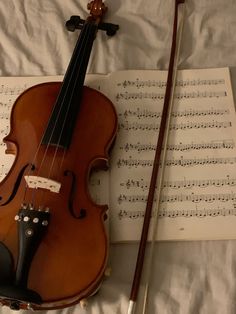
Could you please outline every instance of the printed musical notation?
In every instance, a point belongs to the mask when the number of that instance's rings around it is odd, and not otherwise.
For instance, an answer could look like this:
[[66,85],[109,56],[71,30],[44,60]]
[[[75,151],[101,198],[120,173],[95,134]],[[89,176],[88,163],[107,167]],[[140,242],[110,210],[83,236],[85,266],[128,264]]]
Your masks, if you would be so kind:
[[0,94],[7,96],[11,96],[16,95],[16,96],[20,94],[25,90],[27,89],[28,85],[29,84],[24,84],[20,85],[10,86],[6,84],[1,84],[0,87]]
[[[220,158],[214,157],[196,158],[191,158],[185,159],[182,155],[180,159],[172,159],[168,160],[168,158],[165,162],[165,166],[175,166],[186,167],[201,166],[214,165],[218,165],[235,164],[236,162],[236,157],[224,157]],[[152,167],[153,165],[153,161],[151,158],[150,160],[134,159],[130,156],[128,159],[120,158],[117,162],[117,166],[118,168],[127,167],[128,169],[142,167]]]
[[6,118],[7,119],[9,118],[10,110],[12,106],[13,101],[11,99],[9,100],[7,101],[9,102],[0,102],[0,110],[2,111],[1,116],[2,114],[2,119]]
[[[180,111],[174,111],[171,113],[171,117],[186,117],[215,116],[228,115],[230,110],[226,109],[216,109],[212,108],[205,110],[199,110],[191,108]],[[153,111],[145,109],[137,108],[136,110],[132,110],[130,109],[123,112],[118,113],[120,117],[124,117],[125,120],[133,117],[138,119],[149,118],[160,118],[161,116],[161,112]]]
[[8,120],[10,117],[9,113],[5,112],[1,113],[0,114],[0,120]]
[[[166,195],[162,195],[160,201],[162,203],[184,202],[200,203],[201,202],[213,203],[213,202],[217,201],[221,202],[236,201],[236,193],[229,193],[207,194],[193,194],[195,193],[187,194]],[[138,194],[134,195],[120,194],[118,197],[118,202],[119,204],[126,203],[134,203],[147,202],[147,195],[142,195]]]
[[[168,188],[176,190],[183,189],[201,188],[216,187],[221,188],[228,187],[232,187],[236,186],[236,177],[232,179],[229,175],[224,178],[213,179],[199,180],[187,180],[185,177],[183,180],[169,181],[164,180],[162,186],[162,188]],[[133,189],[138,190],[144,191],[148,190],[149,186],[149,183],[143,179],[138,180],[130,179],[130,178],[125,181],[121,182],[120,181],[120,186],[125,188],[125,190]]]
[[[236,123],[234,106],[230,84],[229,76],[227,71],[195,70],[179,72],[174,97],[173,109],[170,116],[168,143],[166,147],[166,156],[164,164],[160,164],[164,169],[158,215],[164,223],[160,222],[162,233],[156,236],[160,239],[168,239],[168,233],[172,234],[173,224],[169,230],[168,218],[189,218],[187,231],[192,229],[189,224],[197,224],[193,229],[199,228],[200,233],[207,226],[199,225],[199,217],[221,217],[236,216],[236,210],[234,206],[236,202],[236,149],[235,145]],[[112,160],[111,180],[115,183],[111,188],[111,207],[115,209],[111,214],[111,220],[115,227],[114,234],[111,227],[111,235],[114,240],[135,240],[137,235],[132,229],[131,221],[135,222],[135,230],[140,230],[145,208],[159,129],[166,84],[166,77],[163,73],[139,72],[140,75],[131,71],[123,76],[114,75],[113,94],[112,98],[118,109],[118,134]],[[177,238],[182,236],[178,233],[179,228],[173,236]],[[192,234],[184,234],[184,238],[192,237]]]
[[[169,130],[179,130],[200,129],[214,128],[218,129],[223,128],[228,128],[232,126],[232,125],[231,121],[216,121],[212,120],[214,121],[204,122],[189,122],[177,124],[170,124]],[[120,130],[130,131],[131,130],[142,130],[155,131],[159,130],[159,124],[155,123],[147,123],[129,122],[127,121],[123,123],[119,123],[118,128]]]
[[0,129],[0,137],[2,137],[6,136],[9,132],[9,125],[7,125],[3,127]]
[[[122,82],[117,83],[117,86],[120,87],[127,88],[131,87],[135,87],[138,89],[142,88],[151,87],[165,88],[166,86],[166,81],[154,80],[142,80],[138,78],[134,79],[136,80],[125,80]],[[177,86],[179,86],[184,87],[189,86],[214,85],[220,85],[225,84],[225,80],[223,79],[219,79],[215,80],[213,79],[205,80],[198,78],[199,79],[189,80],[190,79],[184,80],[177,80],[176,85]]]
[[[116,93],[116,101],[118,102],[122,100],[135,100],[140,99],[138,100],[143,100],[147,99],[155,101],[158,100],[164,100],[165,93],[161,93],[151,92],[153,93],[145,92],[136,92],[132,93],[126,92]],[[184,99],[188,99],[209,98],[218,98],[227,97],[227,95],[226,91],[220,90],[222,91],[196,91],[190,92],[176,93],[174,97],[174,98],[183,100]]]
[[[171,144],[167,145],[167,151],[174,151],[185,152],[189,151],[210,149],[214,150],[221,149],[231,149],[235,148],[235,143],[233,139],[229,139],[231,140],[223,140],[221,141],[213,140],[208,143],[196,143],[184,144],[180,142],[179,144]],[[139,153],[143,151],[155,151],[156,147],[154,144],[149,144],[137,142],[138,143],[125,143],[124,145],[120,145],[120,150],[124,150],[125,152],[134,151],[137,153]]]
[[9,166],[8,163],[3,163],[5,164],[1,164],[0,167],[0,181],[6,176],[9,170]]
[[[159,218],[195,218],[193,217],[200,218],[215,217],[224,216],[222,217],[229,216],[236,216],[236,208],[232,207],[234,208],[227,209],[223,207],[224,208],[217,207],[219,208],[205,209],[206,208],[200,209],[191,209],[187,210],[179,209],[171,210],[167,210],[160,208],[158,215]],[[144,215],[144,210],[137,210],[139,211],[131,210],[120,210],[118,214],[118,219],[122,220],[125,219],[143,219]],[[151,215],[154,216],[156,215]]]

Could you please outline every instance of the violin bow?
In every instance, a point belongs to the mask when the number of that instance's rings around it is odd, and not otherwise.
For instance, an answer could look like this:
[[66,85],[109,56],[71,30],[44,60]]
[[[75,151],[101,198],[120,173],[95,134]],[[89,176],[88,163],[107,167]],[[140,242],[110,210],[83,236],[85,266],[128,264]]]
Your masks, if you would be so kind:
[[177,71],[177,62],[179,58],[179,54],[180,50],[182,35],[184,22],[185,8],[185,4],[184,4],[181,23],[179,33],[179,39],[177,39],[177,46],[173,78],[173,86],[171,94],[169,109],[168,118],[166,127],[166,131],[164,141],[160,165],[164,165],[160,169],[160,173],[158,179],[157,186],[161,187],[157,190],[156,197],[156,202],[155,207],[153,211],[154,222],[151,237],[151,242],[150,253],[148,257],[146,269],[147,269],[147,274],[145,280],[144,298],[142,314],[148,313],[146,308],[148,297],[149,285],[151,278],[151,274],[155,246],[154,246],[156,239],[158,223],[158,214],[160,203],[161,192],[162,188],[164,173],[164,168],[165,170],[164,164],[166,157],[167,145],[168,143],[169,129],[173,104],[174,94],[176,81]]
[[[128,314],[135,314],[135,307],[139,290],[141,277],[142,273],[146,250],[149,229],[151,218],[157,180],[159,172],[159,168],[161,168],[161,173],[159,176],[159,189],[158,194],[157,207],[155,210],[155,219],[156,219],[153,230],[152,239],[152,244],[149,265],[151,269],[154,243],[156,238],[158,215],[158,208],[160,197],[161,183],[164,171],[165,148],[162,153],[163,142],[166,148],[168,138],[168,134],[166,131],[170,121],[171,109],[173,102],[174,89],[177,69],[176,70],[177,56],[179,53],[180,41],[182,34],[183,24],[182,22],[178,43],[177,52],[176,54],[178,19],[178,11],[179,5],[184,3],[186,0],[175,0],[175,10],[174,17],[172,41],[168,72],[166,89],[165,94],[161,120],[157,142],[153,166],[150,183],[143,224],[137,259],[130,296],[128,310]],[[145,302],[143,310],[145,314],[148,289],[148,282],[145,287]],[[148,280],[150,277],[150,269],[148,269]],[[160,167],[160,161],[162,162]]]

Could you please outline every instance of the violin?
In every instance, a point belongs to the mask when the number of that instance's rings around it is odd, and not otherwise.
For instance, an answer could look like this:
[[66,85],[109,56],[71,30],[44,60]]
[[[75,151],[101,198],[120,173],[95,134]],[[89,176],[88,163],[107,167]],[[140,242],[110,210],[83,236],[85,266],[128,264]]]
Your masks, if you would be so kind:
[[117,132],[117,116],[113,105],[109,99],[99,92],[83,85],[93,43],[98,29],[106,30],[108,35],[114,35],[119,26],[101,22],[106,9],[101,0],[94,0],[88,4],[90,14],[86,21],[74,16],[66,23],[68,30],[82,29],[63,81],[44,83],[31,87],[20,95],[14,104],[10,120],[10,133],[3,139],[7,146],[6,153],[15,155],[15,160],[8,174],[0,184],[0,303],[14,309],[54,309],[69,306],[95,293],[101,284],[106,266],[108,254],[108,241],[104,225],[108,205],[97,205],[91,198],[88,188],[89,175],[93,169],[107,169],[109,152]]

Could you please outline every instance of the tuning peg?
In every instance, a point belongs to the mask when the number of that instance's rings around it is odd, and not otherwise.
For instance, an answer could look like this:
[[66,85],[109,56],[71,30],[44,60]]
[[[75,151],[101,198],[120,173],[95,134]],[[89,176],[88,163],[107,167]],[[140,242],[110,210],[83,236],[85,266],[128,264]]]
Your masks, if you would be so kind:
[[100,23],[99,25],[99,29],[106,31],[106,34],[109,36],[114,36],[119,28],[119,25],[110,23]]
[[81,29],[83,26],[85,21],[78,16],[72,16],[69,18],[71,19],[66,22],[66,27],[68,31],[74,32],[76,28],[77,29]]

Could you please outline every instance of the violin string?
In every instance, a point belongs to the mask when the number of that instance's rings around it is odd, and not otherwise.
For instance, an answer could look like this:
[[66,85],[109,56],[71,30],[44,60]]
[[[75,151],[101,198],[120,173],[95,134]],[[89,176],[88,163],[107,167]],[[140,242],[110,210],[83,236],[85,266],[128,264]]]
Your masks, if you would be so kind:
[[[76,83],[80,74],[80,66],[75,77],[75,81],[74,85],[72,89],[71,96],[69,102],[69,106],[67,106],[67,108],[63,123],[61,129],[60,134],[58,139],[58,143],[56,147],[51,165],[49,170],[48,177],[51,175],[53,167],[55,163],[56,156],[58,151],[59,145],[58,145],[62,137],[63,132],[65,127],[66,120],[70,110],[71,104],[72,106],[72,100],[76,86]],[[85,45],[86,46],[90,38],[93,31],[92,27],[88,30],[88,34]],[[65,157],[66,149],[64,149],[62,159],[61,164],[61,166],[63,162]]]
[[[42,159],[36,175],[39,175],[39,173],[42,167],[42,165],[45,160],[52,137],[62,108],[63,103],[61,100],[59,110],[57,116],[55,120],[55,123],[53,128],[48,142]],[[33,171],[32,167],[35,163],[37,159],[38,154],[41,147],[46,130],[49,125],[50,117],[48,121],[43,135],[40,141],[34,156],[32,160],[30,169],[27,171],[26,176],[29,176],[32,171]],[[65,100],[65,96],[68,91],[68,89],[72,79],[72,74],[73,74],[75,70],[75,65],[73,69],[72,67],[72,72],[70,75],[64,94],[63,101]],[[60,96],[60,92],[56,100],[52,109],[52,113],[55,108],[58,100],[61,95]],[[26,181],[25,186],[25,191],[23,201],[24,202],[26,195],[27,189],[29,188]],[[76,61],[82,50],[82,49],[83,48],[79,48],[77,56],[75,61]],[[35,193],[36,188],[32,193],[32,198],[31,202],[33,201]],[[86,38],[88,30],[86,28],[85,36]],[[84,39],[83,37],[81,47],[83,46],[83,43]],[[78,38],[77,44],[75,45],[78,45],[80,40]],[[68,72],[69,70],[69,66],[67,70]],[[66,72],[65,76],[65,78],[67,74]],[[75,50],[77,50],[75,46]]]
[[[67,109],[65,114],[63,123],[61,128],[60,133],[58,140],[58,143],[54,146],[56,147],[54,153],[50,168],[49,169],[48,173],[45,177],[50,178],[55,162],[59,147],[60,147],[59,144],[62,137],[63,131],[64,130],[67,117],[70,111],[70,108],[72,104],[72,100],[76,86],[76,83],[80,75],[81,63],[78,69],[77,69],[74,66],[73,73],[76,69],[77,73],[77,74],[75,77],[74,83],[70,96],[69,101],[65,94],[62,101],[63,103],[66,101],[68,102],[69,106],[67,106]],[[82,45],[85,47],[86,47],[88,42],[91,37],[91,33],[92,35],[94,31],[92,28],[93,24],[92,24],[90,25],[89,25],[87,30],[86,31],[86,42]],[[62,165],[65,156],[66,150],[67,149],[64,149],[60,167],[59,168],[58,170],[60,169]],[[82,52],[82,59],[86,52]],[[42,199],[45,194],[44,192],[41,198],[41,202],[42,200]],[[79,54],[78,52],[77,58],[79,58]],[[58,171],[58,175],[59,175],[59,171]]]
[[[77,72],[77,74],[75,78],[75,83],[72,89],[70,100],[69,102],[70,104],[67,108],[67,109],[61,130],[60,135],[58,141],[59,143],[62,137],[63,131],[65,127],[66,119],[69,113],[70,109],[70,105],[72,104],[72,100],[76,86],[76,81],[77,83],[78,78],[80,75],[80,66]],[[87,32],[89,33],[86,41],[85,46],[87,45],[89,38],[90,40],[91,35],[93,32],[92,28]],[[49,177],[52,170],[53,165],[55,160],[57,151],[55,151],[49,174]],[[62,164],[64,160],[66,152],[66,149],[64,149],[62,159],[60,165],[60,169],[62,166]],[[69,135],[67,135],[67,140],[69,139]]]
[[147,270],[144,289],[144,299],[142,311],[142,314],[147,314],[147,305],[149,289],[151,277],[151,271],[153,267],[154,252],[157,233],[158,221],[158,215],[160,203],[162,186],[163,185],[164,171],[165,169],[164,162],[166,158],[168,140],[169,136],[169,128],[171,120],[171,114],[173,109],[174,101],[174,94],[176,85],[177,69],[177,63],[179,59],[180,51],[181,44],[185,18],[186,2],[183,3],[182,17],[181,22],[179,28],[179,37],[178,35],[176,54],[172,84],[173,88],[172,87],[170,102],[166,131],[163,146],[161,161],[160,174],[157,180],[158,180],[157,184],[160,188],[156,190],[156,200],[153,213],[154,220],[153,224],[153,228],[151,234],[151,244],[149,254],[147,261]]
[[[71,100],[73,93],[71,93],[71,98],[70,96],[69,101],[67,97],[69,88],[71,86],[71,82],[73,77],[76,70],[78,71],[79,74],[81,66],[81,64],[77,70],[76,68],[77,62],[79,57],[81,57],[81,52],[82,54],[82,58],[85,53],[86,52],[82,52],[82,49],[82,48],[86,46],[89,31],[89,27],[87,27],[85,31],[84,36],[82,39],[82,42],[80,41],[81,46],[78,51],[76,57],[69,79],[67,83],[66,89],[63,96],[62,100],[60,103],[60,107],[51,133],[49,139],[43,158],[39,167],[38,174],[39,174],[44,163],[46,159],[48,150],[51,143],[52,137],[56,128],[56,125],[58,121],[60,114],[64,104],[66,100],[67,101],[69,105],[67,108],[67,114],[68,112],[71,104]],[[58,152],[59,144],[61,138],[62,130],[65,128],[61,128],[60,138],[59,138],[58,142],[55,146],[55,151],[52,163],[50,169],[52,169],[52,164],[54,163],[55,157],[55,153],[57,153]],[[42,202],[43,196],[45,196],[46,191],[42,191],[45,192],[41,194],[41,198],[40,202]],[[45,177],[49,178],[50,176],[50,170],[47,176]],[[63,125],[64,125],[66,118],[64,115],[64,121]],[[37,191],[33,191],[34,196],[36,192]],[[86,43],[84,42],[86,39]],[[75,87],[75,82],[74,85]]]

